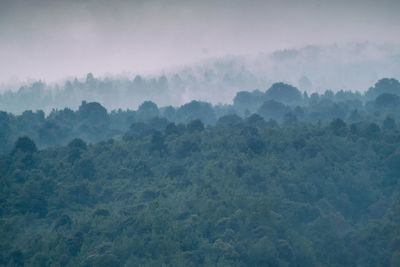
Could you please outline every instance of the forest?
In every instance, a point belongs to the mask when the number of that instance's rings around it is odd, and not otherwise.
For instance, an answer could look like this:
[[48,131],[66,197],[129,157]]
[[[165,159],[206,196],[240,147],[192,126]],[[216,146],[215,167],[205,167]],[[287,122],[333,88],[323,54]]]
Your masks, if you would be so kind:
[[[135,109],[121,109],[107,110],[101,103],[81,100],[78,108],[59,108],[46,112],[42,110],[27,110],[19,114],[0,111],[0,266],[280,266],[291,267],[314,266],[400,266],[400,81],[390,78],[382,78],[365,91],[326,90],[322,93],[308,93],[284,82],[274,83],[267,89],[237,92],[231,104],[216,104],[195,100],[176,106],[159,106],[153,101],[144,101]],[[88,73],[87,80],[70,86],[70,91],[87,88],[97,90],[108,87]],[[28,95],[43,96],[35,93],[41,85],[36,83],[22,90]]]
[[98,71],[82,75],[88,71],[69,76],[63,73],[59,79],[47,79],[45,74],[39,78],[15,83],[2,81],[2,77],[8,68],[0,75],[0,109],[16,114],[20,114],[27,110],[43,110],[47,115],[54,109],[62,109],[66,107],[75,110],[79,108],[82,100],[89,102],[100,102],[107,110],[130,109],[137,109],[141,103],[149,100],[162,107],[170,105],[175,106],[180,106],[193,100],[204,101],[214,104],[230,102],[238,91],[258,89],[265,92],[275,81],[281,81],[294,86],[302,91],[322,93],[326,88],[335,91],[364,91],[382,77],[400,77],[400,45],[389,44],[381,45],[374,43],[362,43],[336,46],[337,45],[309,45],[303,48],[291,49],[277,49],[269,53],[243,57],[238,55],[226,56],[186,65],[161,72],[149,73],[136,72],[124,74],[105,75]]

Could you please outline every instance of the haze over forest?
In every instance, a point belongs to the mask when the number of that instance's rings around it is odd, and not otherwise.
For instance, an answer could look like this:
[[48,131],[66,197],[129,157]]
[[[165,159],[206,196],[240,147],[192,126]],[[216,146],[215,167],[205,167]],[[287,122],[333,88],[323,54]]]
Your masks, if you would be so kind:
[[174,266],[356,267],[400,267],[400,0],[302,0],[248,0],[189,1],[171,0],[0,0],[0,266],[128,267],[133,266]]
[[[178,72],[184,67],[197,68],[200,62],[217,59],[224,62],[240,56],[237,68],[241,68],[242,59],[258,64],[246,64],[246,68],[259,79],[275,82],[282,80],[296,84],[301,76],[309,76],[316,89],[363,89],[372,82],[384,76],[398,77],[399,49],[400,40],[397,31],[400,21],[398,14],[400,3],[394,0],[316,1],[312,0],[298,1],[260,1],[256,0],[244,1],[177,1],[141,0],[127,1],[119,0],[110,2],[101,0],[67,1],[37,0],[33,1],[15,0],[1,0],[0,7],[0,81],[2,90],[13,89],[26,82],[41,80],[47,83],[60,82],[67,78],[83,77],[88,73],[93,73],[98,77],[121,75],[131,78],[136,75],[156,75]],[[299,50],[300,56],[289,53],[277,62],[265,56],[275,51]],[[337,72],[340,78],[332,78]],[[303,48],[311,45],[315,48]],[[305,69],[300,68],[305,63]]]
[[[82,87],[76,81],[86,82],[87,74],[54,83],[46,83],[40,80],[30,82],[16,88],[5,88],[0,98],[0,109],[19,113],[27,109],[41,109],[48,112],[55,108],[69,107],[75,109],[79,106],[82,100],[97,101],[109,109],[136,109],[143,101],[150,100],[161,106],[173,105],[177,106],[193,100],[207,101],[216,104],[231,104],[236,93],[243,90],[265,90],[276,82],[285,82],[296,86],[300,89],[309,93],[330,90],[335,92],[340,90],[364,92],[382,77],[389,77],[396,78],[400,77],[400,46],[394,45],[380,45],[366,43],[341,46],[336,45],[324,46],[308,46],[301,49],[282,50],[267,54],[259,54],[255,56],[230,56],[218,59],[209,59],[203,62],[151,75],[127,74],[98,76],[90,73],[98,82]],[[61,96],[66,90],[70,91],[67,98]]]
[[[396,34],[400,21],[396,10],[400,10],[400,3],[394,0],[374,1],[319,1],[309,0],[297,2],[287,0],[283,1],[208,1],[139,1],[99,1],[2,0],[0,4],[0,92],[16,92],[23,86],[28,87],[39,81],[43,83],[46,90],[56,91],[64,87],[66,81],[85,80],[87,74],[92,73],[98,79],[111,81],[116,91],[137,90],[130,94],[120,93],[112,100],[106,96],[93,92],[75,95],[69,102],[61,103],[56,100],[40,108],[49,111],[53,108],[77,107],[82,100],[99,101],[109,109],[124,108],[137,108],[142,101],[151,100],[162,106],[169,105],[180,105],[194,99],[219,103],[230,103],[236,92],[242,90],[267,89],[273,82],[287,82],[309,92],[322,92],[326,90],[367,90],[369,86],[384,77],[400,78],[400,36]],[[13,97],[2,97],[0,108],[16,112],[41,107],[20,104],[23,100]],[[138,75],[154,84],[142,88],[128,89],[127,80],[134,80]],[[153,81],[166,78],[166,88],[156,88]]]

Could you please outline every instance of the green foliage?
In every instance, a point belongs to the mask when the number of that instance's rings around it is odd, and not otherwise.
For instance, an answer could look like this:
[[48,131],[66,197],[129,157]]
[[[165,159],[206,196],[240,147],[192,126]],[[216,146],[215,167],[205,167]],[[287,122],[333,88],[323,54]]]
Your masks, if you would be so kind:
[[[33,154],[25,152],[5,155],[0,158],[2,186],[0,207],[1,261],[3,265],[124,266],[128,265],[159,266],[195,266],[204,265],[219,266],[366,266],[370,263],[376,266],[384,266],[398,260],[395,247],[397,232],[394,216],[398,216],[397,202],[400,159],[397,149],[399,142],[398,133],[367,122],[357,126],[360,130],[354,131],[343,121],[335,120],[325,125],[297,124],[280,124],[265,121],[256,114],[243,121],[233,114],[220,119],[216,125],[205,128],[195,121],[183,127],[170,124],[163,131],[155,130],[145,131],[131,139],[103,142],[89,146],[80,139],[73,140],[67,146],[39,151]],[[27,167],[25,155],[31,155],[32,164]]]
[[153,118],[153,117],[157,117],[159,115],[159,111],[157,106],[154,102],[150,101],[144,101],[139,107],[137,113],[137,117],[139,121],[147,121]]
[[266,92],[266,96],[269,100],[270,99],[285,103],[297,103],[301,101],[302,99],[302,95],[300,91],[295,87],[284,83],[274,83]]
[[374,99],[375,98],[381,94],[389,94],[400,95],[400,82],[395,79],[384,78],[380,80],[375,84],[375,85],[368,90],[366,94],[370,99]]
[[186,123],[197,119],[202,121],[207,124],[211,124],[215,123],[216,119],[216,115],[214,110],[211,104],[205,102],[197,101],[192,101],[188,103],[183,105],[177,110],[176,115],[176,119],[175,119],[177,122]]
[[[46,117],[40,112],[26,112],[20,116],[0,112],[1,133],[0,141],[8,147],[0,157],[0,266],[307,266],[397,266],[400,261],[400,201],[399,197],[400,157],[400,135],[396,122],[400,118],[395,106],[377,107],[374,102],[358,103],[359,95],[346,92],[329,93],[302,98],[302,106],[265,99],[260,103],[259,114],[250,114],[244,119],[241,113],[202,102],[192,102],[168,113],[169,121],[164,115],[166,110],[147,103],[138,111],[119,111],[108,113],[98,104],[84,103],[77,112],[67,109],[54,112]],[[234,102],[243,110],[253,103],[251,95],[242,93]],[[44,146],[48,148],[36,150],[36,139]],[[88,76],[87,83],[98,83],[94,77]],[[19,132],[30,136],[17,138]],[[43,143],[50,136],[51,142]]]
[[37,150],[36,144],[30,138],[26,136],[18,138],[18,139],[15,144],[14,151],[18,151],[30,153],[36,152]]
[[187,129],[190,133],[199,132],[203,131],[204,129],[204,125],[201,120],[197,119],[195,120],[193,120],[187,124]]
[[[108,113],[100,103],[83,101],[76,112],[67,108],[60,110],[53,110],[46,117],[43,111],[26,111],[18,116],[4,112],[0,113],[0,153],[6,153],[11,151],[16,140],[20,136],[28,136],[37,144],[38,148],[43,148],[68,144],[75,138],[79,138],[88,143],[94,143],[110,139],[127,139],[148,134],[154,130],[163,132],[169,123],[175,123],[176,128],[170,125],[167,135],[181,133],[187,129],[179,124],[186,124],[192,121],[199,120],[206,126],[215,125],[218,121],[219,125],[240,123],[240,120],[252,117],[256,113],[260,115],[266,120],[274,120],[280,123],[293,126],[298,123],[328,123],[339,118],[347,124],[367,122],[396,130],[396,121],[400,121],[398,81],[393,79],[383,79],[365,94],[357,92],[345,91],[332,92],[328,90],[322,94],[314,93],[310,95],[300,93],[297,88],[283,83],[275,83],[264,93],[258,90],[250,92],[238,92],[233,101],[233,105],[227,104],[212,105],[206,102],[192,101],[179,107],[168,106],[159,108],[153,101],[144,101],[137,110],[114,110]],[[100,81],[88,74],[88,79],[83,85],[92,87],[103,86]],[[371,99],[372,90],[378,94]],[[392,120],[384,121],[389,116]],[[136,83],[142,83],[136,79]]]
[[257,112],[260,115],[265,119],[270,119],[281,120],[286,113],[290,110],[283,104],[277,101],[273,100],[269,100],[265,102],[264,102]]
[[400,97],[397,95],[393,94],[383,93],[384,94],[380,94],[375,100],[375,105],[376,107],[381,109],[388,108],[395,108],[399,106],[400,102]]
[[77,114],[82,121],[82,123],[92,126],[96,126],[100,127],[107,124],[108,122],[108,117],[107,110],[102,106],[98,103],[94,102],[88,103],[84,100],[79,108],[78,113],[79,114]]
[[83,140],[78,138],[74,138],[68,145],[69,148],[72,149],[85,150],[87,149],[87,145]]

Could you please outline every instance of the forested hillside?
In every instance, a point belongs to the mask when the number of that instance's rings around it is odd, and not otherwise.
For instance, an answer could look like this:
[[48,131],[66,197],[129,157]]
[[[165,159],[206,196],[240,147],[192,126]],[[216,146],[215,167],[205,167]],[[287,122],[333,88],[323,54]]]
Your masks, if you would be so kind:
[[12,152],[0,158],[1,196],[1,244],[0,265],[16,266],[164,266],[398,266],[400,262],[399,239],[399,213],[400,135],[396,128],[388,129],[369,122],[347,124],[338,118],[325,126],[304,123],[282,124],[267,122],[260,116],[253,115],[244,120],[234,114],[220,118],[214,126],[206,127],[198,120],[178,126],[172,123],[160,130],[132,131],[120,141],[111,140],[89,145],[79,139],[72,140],[67,146],[39,151],[29,138],[19,138]]
[[[266,120],[273,120],[280,123],[293,123],[298,122],[315,124],[320,123],[326,124],[337,117],[348,123],[373,122],[383,127],[394,127],[395,122],[400,120],[400,84],[398,80],[385,78],[379,81],[363,93],[355,91],[341,91],[335,92],[328,90],[322,94],[302,92],[294,86],[283,83],[275,83],[268,90],[242,91],[237,93],[231,104],[212,105],[211,103],[200,101],[192,101],[177,107],[171,106],[158,107],[153,101],[144,101],[136,110],[130,109],[120,109],[108,111],[101,103],[81,100],[79,108],[75,110],[70,108],[54,109],[48,114],[41,110],[28,110],[19,115],[0,111],[0,153],[10,152],[18,137],[26,135],[33,139],[39,148],[61,145],[65,145],[74,138],[81,138],[86,142],[93,143],[111,138],[120,139],[131,127],[134,132],[144,127],[159,129],[165,127],[170,121],[177,124],[190,122],[192,120],[199,119],[206,125],[214,125],[220,117],[231,114],[236,114],[242,118],[246,118],[253,114],[258,114]],[[30,101],[36,101],[33,96]]]
[[0,0],[0,267],[323,267],[400,267],[400,0],[344,0],[328,1],[306,0],[111,0]]
[[0,266],[297,266],[400,266],[400,134],[399,129],[400,83],[393,79],[381,79],[364,94],[356,92],[330,92],[309,95],[290,85],[278,83],[264,91],[239,92],[231,105],[213,105],[195,100],[179,107],[160,107],[147,100],[136,110],[120,110],[109,112],[99,103],[83,101],[78,110],[54,110],[47,116],[41,111],[27,111],[20,115],[1,112],[0,199]]
[[[283,81],[296,87],[303,91],[323,93],[325,89],[329,88],[336,92],[342,90],[355,90],[364,92],[372,84],[382,77],[400,78],[400,45],[389,44],[381,45],[374,43],[361,43],[357,44],[317,46],[311,45],[296,49],[283,49],[268,53],[261,53],[256,55],[238,56],[233,55],[200,62],[160,73],[148,74],[102,75],[98,73],[84,75],[61,80],[38,80],[14,85],[0,84],[0,110],[19,114],[26,110],[42,110],[48,113],[53,109],[62,109],[66,107],[76,110],[83,100],[100,103],[109,110],[121,108],[137,109],[142,102],[150,100],[160,106],[179,106],[194,100],[206,101],[213,104],[222,103],[228,104],[238,91],[245,90],[259,89],[265,92],[275,81]],[[1,78],[4,73],[0,73]]]

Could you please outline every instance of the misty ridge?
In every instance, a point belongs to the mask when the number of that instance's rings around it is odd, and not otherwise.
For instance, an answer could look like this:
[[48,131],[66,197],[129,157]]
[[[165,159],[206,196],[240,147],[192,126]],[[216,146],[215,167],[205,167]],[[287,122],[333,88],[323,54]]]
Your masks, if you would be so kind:
[[[232,127],[245,119],[264,121],[273,125],[292,126],[336,123],[356,125],[361,124],[365,131],[369,131],[369,127],[396,128],[396,121],[400,121],[399,111],[400,97],[400,82],[392,78],[384,78],[379,80],[365,92],[340,90],[336,92],[329,90],[320,93],[303,91],[292,85],[281,82],[272,84],[267,90],[240,91],[236,93],[230,104],[213,104],[205,101],[191,100],[179,106],[158,106],[155,102],[148,100],[142,102],[136,110],[130,109],[118,109],[109,111],[99,102],[82,100],[75,112],[72,108],[53,109],[47,116],[43,110],[26,110],[20,115],[15,115],[4,111],[0,111],[0,121],[2,129],[0,137],[0,153],[10,152],[18,138],[22,136],[29,136],[42,149],[48,147],[65,145],[76,137],[90,143],[95,143],[109,139],[122,140],[127,140],[155,131],[167,131],[168,127],[192,127],[191,124],[210,127],[226,124]],[[88,74],[85,82],[75,81],[75,87],[92,92],[89,88],[95,88],[94,93],[102,92],[106,94],[106,91],[99,91],[103,82],[95,79],[92,74]],[[72,86],[68,81],[64,97],[73,92]],[[41,89],[37,83],[30,88],[35,92]],[[166,78],[155,84],[164,84],[166,90]],[[114,98],[112,91],[107,94],[108,98]],[[139,78],[135,78],[134,82],[138,83]],[[142,86],[147,83],[140,80]],[[32,100],[33,95],[25,101]],[[38,100],[46,101],[45,97]],[[17,96],[23,91],[19,90]]]
[[123,76],[97,77],[89,72],[86,77],[48,85],[40,81],[0,94],[0,112],[0,266],[80,266],[84,267],[165,266],[261,266],[273,267],[344,266],[385,266],[396,267],[400,265],[400,190],[400,107],[399,56],[398,46],[362,44],[346,46],[308,47],[298,50],[285,50],[258,56],[231,56],[152,76]]
[[400,267],[400,0],[200,0],[0,0],[0,267],[200,267]]
[[217,59],[211,59],[191,65],[168,70],[159,74],[147,75],[111,75],[100,77],[90,73],[86,77],[47,84],[40,80],[26,84],[17,88],[13,85],[2,85],[2,92],[0,96],[0,109],[14,113],[19,114],[26,110],[42,110],[47,113],[54,109],[61,109],[66,107],[76,110],[83,100],[99,102],[109,110],[126,109],[135,109],[143,102],[149,100],[161,107],[170,106],[180,106],[192,100],[197,100],[209,102],[213,104],[231,104],[236,93],[245,90],[267,90],[274,82],[283,82],[294,85],[301,90],[309,93],[330,90],[336,92],[341,90],[364,92],[377,81],[384,77],[400,78],[400,45],[361,43],[359,44],[320,46],[309,46],[299,49],[290,49],[277,51],[273,53],[241,56],[228,56]]
[[[135,110],[114,110],[110,112],[98,102],[82,101],[76,111],[69,108],[53,110],[46,116],[44,112],[27,110],[20,115],[0,111],[0,266],[80,266],[84,267],[165,266],[261,266],[275,267],[342,266],[399,266],[400,262],[400,205],[399,198],[400,164],[400,81],[392,78],[381,78],[364,93],[347,91],[308,93],[286,83],[274,83],[267,90],[241,91],[234,96],[232,104],[216,105],[203,101],[192,100],[180,106],[161,107],[147,99]],[[97,82],[93,76],[89,75],[83,85]]]

